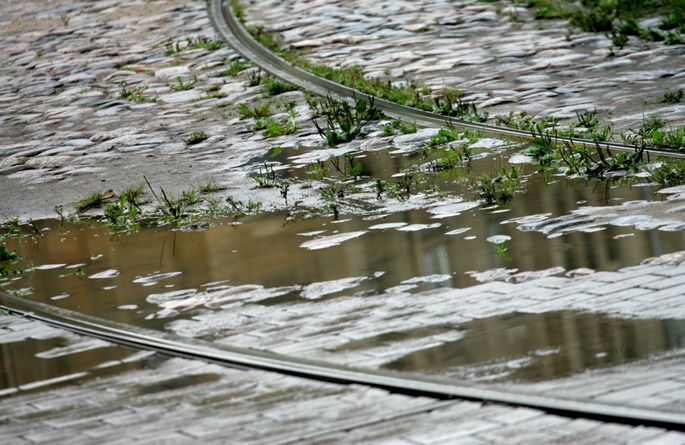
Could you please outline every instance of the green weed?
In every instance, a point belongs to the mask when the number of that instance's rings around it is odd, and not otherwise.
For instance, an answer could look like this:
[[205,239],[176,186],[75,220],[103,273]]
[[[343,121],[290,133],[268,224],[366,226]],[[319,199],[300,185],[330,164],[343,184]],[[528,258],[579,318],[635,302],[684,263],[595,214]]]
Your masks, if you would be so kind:
[[196,205],[199,201],[199,197],[198,193],[194,190],[184,190],[186,191],[182,191],[180,199],[184,203],[189,206]]
[[483,200],[486,205],[504,204],[511,200],[521,184],[521,173],[518,168],[513,167],[508,169],[504,169],[498,174],[484,174],[476,179],[473,186],[477,193],[479,198]]
[[195,131],[191,133],[185,141],[188,146],[198,144],[208,139],[209,137],[206,132],[199,130],[200,131]]
[[207,182],[199,185],[197,189],[201,194],[205,194],[214,193],[225,189],[225,187],[223,187],[217,184],[217,182],[213,179],[212,179]]
[[238,113],[241,119],[246,119],[250,118],[259,119],[268,117],[271,113],[270,104],[268,103],[258,104],[251,107],[246,104],[242,103],[238,105]]
[[162,221],[177,221],[185,216],[184,207],[184,201],[180,199],[169,198],[163,188],[159,188],[162,195],[161,199],[158,194],[155,192],[148,179],[144,175],[144,179],[149,189],[153,196],[157,201],[159,210],[161,211],[163,215],[160,219]]
[[269,77],[262,81],[264,96],[276,96],[288,92],[298,90],[296,86],[287,82],[282,81],[273,77]]
[[331,164],[339,174],[346,178],[351,178],[356,181],[361,175],[363,171],[363,165],[360,161],[356,159],[354,154],[349,153],[342,157],[337,157],[329,159]]
[[172,90],[177,92],[181,91],[185,91],[189,90],[193,88],[197,82],[197,78],[193,76],[193,79],[185,80],[177,75],[175,84],[170,84],[169,86]]
[[226,198],[226,202],[228,203],[229,209],[236,217],[240,217],[245,216],[251,214],[257,214],[261,213],[262,209],[262,204],[258,202],[253,202],[252,200],[248,200],[247,202],[239,200],[230,196]]
[[[386,184],[380,184],[381,188],[385,185],[387,195],[402,201],[409,199],[412,193],[420,184],[424,177],[422,173],[415,171],[405,171],[400,175],[395,177]],[[378,194],[379,188],[379,184],[376,184],[377,189],[376,190]]]
[[568,173],[600,178],[604,177],[607,173],[615,171],[623,171],[634,172],[638,171],[643,162],[643,156],[644,148],[637,149],[632,153],[627,153],[623,152],[614,154],[607,148],[603,148],[599,143],[595,143],[594,147],[591,148],[584,144],[573,144],[565,141],[558,151],[560,158],[566,165],[568,169]]
[[467,102],[462,99],[464,93],[458,90],[448,90],[444,91],[443,96],[434,98],[433,112],[438,114],[476,122],[486,122],[488,117],[488,112],[479,112],[475,104],[471,102]]
[[277,184],[277,179],[275,171],[272,164],[263,163],[263,169],[260,165],[258,172],[250,177],[257,183],[258,188],[274,188]]
[[188,47],[192,49],[206,49],[210,51],[214,51],[220,49],[223,45],[223,41],[219,39],[210,39],[206,37],[202,36],[187,39]]
[[511,258],[508,253],[508,246],[510,242],[510,240],[508,239],[503,241],[496,246],[497,255],[505,261],[509,261],[512,259]]
[[440,153],[440,157],[435,161],[433,166],[434,170],[447,170],[456,168],[465,164],[471,161],[471,155],[472,157],[471,149],[467,146],[461,146],[461,147],[445,149]]
[[128,202],[138,207],[142,202],[140,198],[144,195],[144,185],[140,184],[140,185],[132,187],[127,188],[121,192],[119,196],[125,198],[127,202]]
[[305,169],[307,176],[310,181],[315,180],[321,180],[328,175],[328,170],[325,163],[322,161],[317,161],[319,162],[308,164],[306,165]]
[[685,151],[685,127],[681,127],[679,128],[671,129],[664,132],[663,138],[661,141],[664,147],[674,148],[681,151]]
[[682,99],[684,94],[682,89],[678,89],[680,90],[669,91],[665,92],[661,100],[662,103],[679,103]]
[[274,118],[268,118],[266,121],[266,127],[264,133],[265,138],[279,137],[277,136],[288,135],[294,133],[298,128],[296,124],[294,114],[291,114],[290,116],[284,119],[279,120]]
[[218,39],[212,39],[202,36],[190,37],[185,40],[185,45],[181,45],[181,41],[176,41],[168,45],[165,54],[168,57],[186,50],[197,49],[205,49],[211,51],[217,50],[223,46],[223,42]]
[[120,98],[136,103],[153,102],[155,99],[149,99],[145,97],[144,92],[148,87],[144,85],[138,86],[133,86],[129,87],[125,81],[121,81],[119,84],[120,89],[119,94]]
[[354,107],[345,102],[339,102],[330,97],[319,99],[312,98],[308,99],[309,105],[313,111],[313,116],[325,119],[325,125],[323,129],[315,117],[313,121],[321,137],[331,146],[335,146],[339,144],[348,142],[363,134],[366,130],[367,124],[371,121],[383,118],[382,112],[375,107],[372,100],[370,104],[360,99],[356,100]]
[[241,0],[230,0],[230,2],[233,12],[236,17],[241,23],[244,22],[244,12],[243,7],[240,1]]
[[[610,36],[615,46],[622,47],[627,43],[629,35],[648,41],[662,41],[666,44],[680,43],[683,39],[682,34],[685,30],[685,2],[677,0],[582,0],[579,4],[563,0],[528,0],[527,4],[535,8],[535,18],[567,18],[574,25],[588,32],[602,32]],[[646,16],[665,13],[667,13],[657,28],[644,28],[639,25],[637,20]]]
[[104,218],[111,226],[118,230],[129,232],[136,231],[139,227],[140,209],[137,203],[130,200],[123,194],[119,196],[118,200],[107,205],[104,212]]
[[249,73],[248,80],[248,85],[252,87],[257,86],[261,84],[263,80],[261,73],[262,72],[258,70],[254,70]]
[[554,162],[556,149],[555,150],[555,145],[550,134],[542,130],[535,128],[532,132],[533,138],[531,146],[527,151],[527,154],[533,157],[537,161],[540,166],[545,167],[549,166]]
[[110,202],[116,198],[116,196],[112,190],[106,191],[98,191],[94,192],[78,201],[75,205],[75,209],[80,213],[88,210],[94,208],[102,207],[105,203]]
[[376,179],[374,184],[377,197],[377,201],[382,199],[382,194],[386,192],[388,188],[388,186],[387,182],[382,179]]
[[685,161],[678,160],[680,161],[669,161],[650,171],[651,179],[663,187],[672,187],[685,183]]
[[389,136],[397,134],[407,134],[416,133],[418,129],[415,123],[410,123],[399,120],[395,120],[389,124],[383,126],[383,136]]
[[249,66],[241,60],[237,59],[232,62],[228,68],[219,72],[218,75],[220,77],[235,76]]

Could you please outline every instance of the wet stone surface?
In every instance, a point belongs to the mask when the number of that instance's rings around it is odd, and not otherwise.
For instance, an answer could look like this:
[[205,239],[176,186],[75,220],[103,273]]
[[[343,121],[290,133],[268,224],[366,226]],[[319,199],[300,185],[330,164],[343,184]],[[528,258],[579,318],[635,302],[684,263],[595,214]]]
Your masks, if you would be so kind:
[[[444,402],[390,394],[384,391],[352,385],[335,385],[282,376],[275,380],[270,373],[236,370],[184,359],[149,360],[145,369],[131,370],[90,380],[54,382],[31,392],[5,393],[0,396],[0,439],[7,444],[54,443],[86,444],[97,443],[170,443],[281,444],[291,443],[314,444],[402,443],[413,444],[452,443],[456,440],[482,444],[505,439],[511,443],[528,443],[532,440],[574,440],[620,443],[659,443],[682,440],[682,435],[655,428],[634,428],[591,421],[560,418],[534,410],[466,402]],[[15,317],[1,316],[0,341],[10,340],[5,331],[23,332],[29,329],[50,336],[68,334]],[[554,433],[548,430],[554,424]]]
[[314,61],[341,67],[362,66],[367,77],[386,79],[396,82],[412,81],[438,90],[448,86],[467,92],[465,99],[474,101],[486,112],[506,114],[510,111],[524,111],[541,117],[553,115],[561,119],[575,118],[575,112],[596,109],[619,130],[640,126],[644,114],[658,111],[672,124],[684,124],[685,104],[659,104],[664,91],[681,89],[685,81],[685,45],[650,44],[632,39],[623,49],[612,49],[611,40],[600,33],[593,34],[574,29],[564,20],[533,20],[531,10],[506,2],[446,1],[436,0],[418,3],[414,1],[321,0],[314,2],[245,0],[246,23],[278,32],[289,47],[302,49]]
[[[237,102],[262,99],[261,88],[247,85],[247,70],[232,77],[221,74],[239,56],[224,45],[216,49],[194,48],[191,42],[213,42],[216,37],[207,17],[205,2],[171,0],[159,2],[106,0],[97,4],[41,1],[5,2],[5,22],[0,31],[0,56],[5,62],[0,69],[0,104],[0,187],[3,191],[0,213],[4,219],[17,215],[25,218],[55,216],[52,210],[57,205],[70,209],[75,201],[96,190],[120,190],[143,182],[145,175],[155,187],[163,187],[173,195],[192,185],[213,179],[229,186],[231,193],[241,193],[254,184],[243,167],[250,159],[268,154],[272,146],[260,135],[246,130],[247,123],[238,119],[235,107]],[[203,143],[189,146],[186,141],[194,131],[204,131],[209,138]],[[302,93],[291,93],[291,100],[303,103]],[[302,129],[296,137],[316,131]],[[308,121],[307,115],[298,117],[301,124]]]
[[155,362],[150,353],[119,347],[103,341],[77,335],[42,324],[7,315],[0,315],[0,345],[2,352],[0,375],[0,395],[6,396],[22,392],[37,391],[71,382],[81,382],[144,367]]
[[[386,369],[415,372],[434,372],[440,375],[448,375],[463,379],[493,381],[503,380],[534,381],[563,378],[589,369],[609,367],[631,362],[674,349],[682,349],[685,341],[685,320],[633,319],[612,318],[603,315],[560,311],[533,314],[515,313],[485,318],[452,327],[453,330],[461,332],[462,338],[408,354],[384,365]],[[338,349],[364,349],[382,347],[404,340],[399,333],[395,339],[381,336],[343,345]]]
[[[525,321],[495,335],[504,338],[550,323],[570,329],[527,338],[531,346],[509,358],[495,352],[460,368],[458,378],[514,377],[502,387],[683,412],[683,391],[680,320],[684,320],[682,188],[658,194],[654,183],[606,182],[601,193],[596,183],[534,173],[520,146],[496,139],[456,140],[454,146],[471,145],[475,156],[469,170],[474,176],[511,163],[524,166],[526,194],[510,206],[486,207],[456,175],[437,175],[405,197],[377,196],[373,177],[389,181],[416,159],[416,151],[438,130],[425,128],[414,134],[387,136],[374,124],[365,138],[333,148],[325,147],[311,122],[303,92],[289,92],[270,101],[278,119],[292,106],[299,129],[294,134],[270,139],[235,112],[238,103],[266,103],[261,87],[250,87],[249,69],[234,76],[220,75],[238,55],[228,48],[189,48],[187,39],[214,38],[202,1],[102,1],[95,3],[3,2],[5,16],[0,27],[0,105],[0,217],[45,218],[57,204],[68,208],[93,190],[122,189],[142,182],[143,175],[172,194],[213,178],[226,189],[211,196],[254,200],[273,213],[254,219],[193,222],[176,230],[155,227],[133,235],[115,234],[90,220],[80,224],[39,221],[46,234],[38,241],[9,239],[9,246],[34,263],[9,287],[34,290],[30,297],[76,310],[228,344],[370,368],[380,367],[469,343],[469,327],[505,324],[512,318]],[[0,420],[1,443],[68,442],[289,443],[452,443],[460,438],[473,443],[586,441],[591,442],[682,442],[681,436],[654,429],[632,428],[547,416],[535,411],[457,402],[437,408],[432,401],[395,396],[372,389],[321,384],[133,352],[3,317],[0,334],[4,355],[0,412],[12,414]],[[538,22],[509,22],[489,4],[422,2],[319,2],[264,2],[247,8],[248,21],[282,30],[288,43],[307,49],[314,60],[363,66],[369,75],[411,78],[435,87],[458,86],[489,111],[525,110],[573,118],[576,109],[612,110],[618,128],[640,122],[643,112],[659,109],[672,124],[681,122],[683,107],[655,104],[664,90],[682,86],[682,46],[641,48],[635,41],[609,60],[607,38],[577,33],[568,38],[556,27],[537,29]],[[341,166],[353,158],[363,163],[362,180],[314,179],[307,169],[319,162]],[[580,358],[569,364],[573,333],[586,328],[606,332],[596,349],[580,347]],[[253,177],[262,174],[267,162],[291,188],[285,201],[276,186],[257,188]],[[525,381],[534,364],[552,361],[551,381]],[[326,208],[325,185],[350,189],[332,191],[341,207],[338,219]],[[194,145],[186,142],[194,131],[204,131],[209,138]],[[621,344],[637,326],[652,333]],[[416,407],[418,413],[395,421],[392,417]],[[17,371],[40,362],[32,375]],[[429,22],[427,31],[413,25]]]

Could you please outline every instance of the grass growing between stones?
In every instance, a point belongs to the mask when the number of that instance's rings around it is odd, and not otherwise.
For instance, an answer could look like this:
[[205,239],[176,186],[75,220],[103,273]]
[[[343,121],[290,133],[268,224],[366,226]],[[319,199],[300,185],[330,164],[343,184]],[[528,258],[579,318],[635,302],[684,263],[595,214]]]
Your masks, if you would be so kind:
[[[534,8],[534,18],[541,19],[564,18],[569,20],[572,24],[587,32],[602,32],[611,37],[615,46],[623,47],[631,36],[647,41],[658,41],[668,45],[685,43],[685,0],[583,0],[579,3],[562,0],[528,0],[527,5]],[[660,23],[655,27],[644,27],[639,24],[639,19],[651,16],[661,17]]]
[[473,187],[477,193],[478,197],[484,201],[486,205],[504,204],[510,201],[521,185],[521,171],[517,168],[513,167],[508,169],[504,169],[498,174],[485,174],[475,179]]
[[176,78],[176,83],[168,85],[174,92],[186,91],[191,90],[197,82],[197,78],[193,76],[193,79],[185,80],[178,75]]
[[263,86],[264,96],[276,96],[287,92],[294,91],[298,90],[298,87],[287,82],[282,81],[272,77],[266,77],[268,78],[262,79],[261,83]]
[[[487,122],[488,113],[480,111],[474,103],[463,101],[463,93],[455,89],[446,89],[441,92],[433,91],[429,88],[421,88],[411,83],[393,83],[387,80],[365,78],[361,67],[339,68],[313,63],[296,50],[284,48],[279,37],[261,27],[248,27],[247,29],[258,42],[293,65],[306,70],[318,76],[392,102],[422,110],[479,123]],[[516,129],[567,137],[580,137],[598,141],[623,141],[639,147],[672,148],[685,150],[685,129],[675,129],[654,133],[653,137],[632,138],[630,133],[617,134],[613,133],[609,124],[599,121],[594,110],[578,113],[578,121],[567,127],[561,127],[553,117],[537,119],[523,113],[519,115],[495,116],[495,125],[504,126]],[[655,0],[655,5],[646,5],[646,0],[638,0],[635,7],[626,4],[633,0],[618,0],[612,4],[611,22],[617,24],[636,11],[667,12],[663,22],[664,27],[672,29],[682,22],[681,11],[685,0]],[[562,3],[548,0],[533,1],[532,6],[545,11],[540,17],[562,17],[562,10],[556,7]],[[584,0],[584,4],[592,9],[603,8],[598,0]],[[242,11],[239,0],[231,0],[235,11]],[[599,12],[592,10],[583,16],[590,16]],[[260,76],[254,80],[257,84],[262,81]],[[627,13],[621,12],[625,5]],[[669,10],[670,5],[674,5],[675,9]],[[236,13],[242,21],[242,14]]]
[[94,192],[78,201],[75,205],[76,211],[80,213],[86,211],[90,209],[102,207],[105,203],[110,202],[116,198],[116,196],[112,190],[106,191],[98,191]]
[[185,141],[188,146],[189,144],[189,146],[198,144],[208,139],[209,137],[206,132],[199,130],[200,131],[195,131],[191,133]]
[[[152,203],[144,198],[145,192],[143,184],[127,188],[117,194],[112,191],[93,193],[77,203],[76,209],[79,214],[85,210],[79,210],[79,205],[88,204],[88,209],[103,208],[99,216],[89,217],[105,224],[112,229],[113,234],[130,233],[136,232],[143,226],[158,226],[171,225],[175,227],[190,225],[192,229],[208,227],[206,220],[231,217],[235,219],[261,212],[261,204],[250,201],[245,203],[229,196],[224,199],[204,196],[226,190],[213,180],[184,190],[177,196],[170,195],[161,187],[157,192],[148,180],[144,177],[149,193],[155,198]],[[57,213],[61,221],[80,221],[78,215],[66,215],[60,206]],[[0,247],[3,240],[2,233],[6,231],[4,224],[0,229]]]
[[[419,109],[481,122],[487,118],[487,113],[477,112],[474,104],[461,101],[458,90],[446,90],[442,95],[436,94],[429,88],[421,88],[414,84],[396,85],[389,81],[365,78],[361,67],[337,68],[312,63],[297,51],[283,48],[279,38],[262,27],[248,27],[248,30],[258,42],[290,63],[311,72],[316,75],[358,90],[371,95],[396,103]],[[235,4],[239,2],[231,2]]]
[[[369,122],[384,118],[382,112],[372,104],[358,98],[353,107],[345,102],[339,102],[329,97],[324,98],[309,98],[308,103],[313,112],[313,122],[322,138],[332,147],[352,140],[366,133]],[[321,126],[318,119],[323,119],[325,125]]]
[[679,103],[682,99],[684,95],[683,91],[684,90],[680,89],[679,90],[669,91],[665,92],[661,100],[662,103],[673,103],[671,104]]
[[287,135],[294,133],[298,128],[295,122],[295,116],[292,112],[288,117],[284,119],[280,119],[270,118],[266,119],[265,126],[264,136],[267,138],[271,138],[280,136]]
[[652,180],[656,182],[663,187],[672,187],[685,183],[685,161],[667,161],[650,172]]
[[220,186],[213,178],[205,183],[201,184],[197,186],[197,190],[202,194],[208,194],[217,192],[225,189],[225,187]]
[[238,74],[250,66],[241,60],[239,59],[233,61],[228,68],[219,72],[217,76],[222,77],[235,76]]
[[211,51],[219,50],[223,45],[223,41],[219,39],[212,39],[202,36],[197,37],[190,37],[182,41],[176,41],[168,45],[164,55],[171,56],[186,50],[199,49],[205,49]]
[[149,98],[144,95],[144,93],[148,86],[143,85],[139,86],[129,86],[125,81],[121,81],[119,84],[120,89],[119,93],[119,97],[123,99],[128,100],[134,103],[138,103],[153,102],[157,99],[154,98]]
[[238,113],[241,119],[246,119],[250,118],[259,119],[265,118],[271,115],[270,103],[266,103],[255,105],[251,107],[246,104],[242,103],[237,106]]
[[398,134],[408,134],[417,133],[418,129],[415,123],[409,123],[399,120],[395,120],[389,124],[383,125],[383,136],[390,136]]

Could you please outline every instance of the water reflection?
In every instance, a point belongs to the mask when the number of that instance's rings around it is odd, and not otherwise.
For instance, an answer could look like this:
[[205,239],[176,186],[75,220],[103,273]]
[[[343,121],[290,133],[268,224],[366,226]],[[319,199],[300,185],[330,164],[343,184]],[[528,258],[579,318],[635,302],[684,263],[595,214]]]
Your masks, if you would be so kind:
[[[537,381],[564,377],[588,369],[612,366],[638,360],[654,354],[682,347],[685,343],[685,320],[627,319],[613,318],[600,314],[578,313],[570,310],[537,314],[516,313],[475,320],[453,328],[463,332],[463,337],[458,340],[412,353],[385,365],[385,368],[403,371],[426,371],[464,378],[488,381],[509,380]],[[365,339],[368,348],[386,339]]]
[[[357,285],[337,294],[360,292],[379,293],[400,285],[415,291],[438,286],[464,287],[476,284],[476,280],[465,272],[502,268],[532,271],[561,266],[567,270],[584,267],[600,270],[613,270],[638,263],[644,258],[685,249],[685,235],[681,232],[639,231],[629,227],[608,226],[605,230],[591,233],[573,233],[551,239],[538,232],[520,232],[516,223],[503,223],[513,218],[539,214],[564,215],[582,203],[593,206],[614,202],[652,198],[650,187],[613,186],[597,190],[597,182],[571,181],[537,174],[530,180],[525,194],[517,196],[509,208],[486,210],[465,206],[461,214],[437,219],[430,209],[399,212],[377,219],[354,216],[343,222],[321,217],[286,223],[285,215],[269,214],[246,220],[240,225],[221,223],[207,230],[186,232],[163,229],[145,229],[138,233],[112,237],[107,228],[93,223],[65,224],[62,228],[55,220],[36,223],[49,231],[34,243],[11,240],[8,248],[18,250],[27,262],[35,265],[64,264],[68,266],[29,271],[13,287],[33,287],[33,298],[86,313],[151,327],[161,327],[163,322],[145,320],[146,316],[158,309],[146,302],[147,295],[187,289],[202,290],[207,283],[223,282],[231,285],[256,284],[266,287],[301,286],[353,277],[368,277]],[[383,164],[400,162],[386,156],[369,156],[368,167],[378,171],[389,168]],[[275,297],[269,304],[283,304],[302,298],[301,291]],[[437,282],[407,284],[402,281],[432,275],[449,276]],[[510,237],[504,254],[498,245],[485,241],[496,235]],[[329,247],[315,241],[318,237],[341,242]],[[407,232],[407,227],[424,229]]]
[[[15,342],[0,344],[0,389],[10,388],[60,377],[77,373],[87,373],[81,378],[90,378],[118,372],[128,369],[136,369],[146,365],[146,361],[135,361],[128,363],[119,362],[127,359],[138,351],[116,346],[109,346],[50,356],[49,351],[71,345],[69,339],[60,337],[42,340],[26,339]],[[111,365],[103,368],[98,368],[107,361]],[[44,358],[40,355],[49,355]]]

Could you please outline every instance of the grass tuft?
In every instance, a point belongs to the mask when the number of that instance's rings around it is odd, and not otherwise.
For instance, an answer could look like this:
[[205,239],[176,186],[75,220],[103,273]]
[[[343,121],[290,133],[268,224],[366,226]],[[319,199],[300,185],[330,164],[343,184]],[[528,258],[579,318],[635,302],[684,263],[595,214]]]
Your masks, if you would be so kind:
[[237,59],[232,62],[228,68],[219,72],[218,75],[220,77],[235,76],[248,67],[248,65],[241,60]]
[[520,169],[513,167],[509,169],[503,169],[500,173],[495,175],[489,174],[484,174],[476,179],[473,186],[477,193],[480,199],[485,201],[486,205],[504,204],[510,201],[521,184],[521,174]]
[[106,191],[98,191],[94,192],[82,199],[78,201],[75,205],[75,209],[79,212],[84,212],[90,209],[102,207],[105,203],[110,202],[116,198],[115,193],[111,190]]
[[685,161],[669,161],[650,171],[651,179],[663,187],[672,187],[685,183]]
[[198,144],[208,139],[209,137],[206,132],[199,130],[200,131],[195,131],[190,134],[190,135],[185,141],[188,146]]
[[262,80],[263,90],[265,96],[276,96],[287,92],[299,90],[296,86],[287,82],[282,81],[272,77],[267,78]]
[[662,103],[679,103],[682,99],[684,94],[682,89],[677,90],[665,92],[661,100]]
[[246,119],[251,118],[258,119],[262,119],[270,116],[271,112],[269,103],[265,103],[260,105],[255,105],[251,107],[246,104],[242,103],[238,105],[238,112],[241,119]]
[[[339,102],[330,97],[324,98],[309,98],[308,102],[313,111],[313,121],[321,137],[331,146],[335,146],[339,144],[348,142],[365,133],[367,124],[371,121],[382,119],[383,115],[381,111],[373,105],[373,100],[369,103],[361,99],[357,99],[353,107],[346,102]],[[324,119],[325,125],[322,127],[317,119]]]

